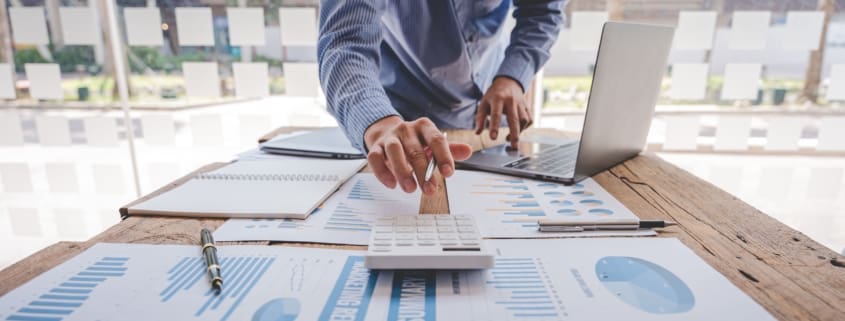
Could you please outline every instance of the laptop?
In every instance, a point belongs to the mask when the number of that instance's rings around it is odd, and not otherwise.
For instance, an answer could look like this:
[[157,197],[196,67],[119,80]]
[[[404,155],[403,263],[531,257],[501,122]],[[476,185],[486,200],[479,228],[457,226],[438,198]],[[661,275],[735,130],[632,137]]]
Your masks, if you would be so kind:
[[580,140],[541,137],[520,142],[519,148],[513,150],[508,143],[477,151],[468,159],[458,163],[461,168],[475,169],[568,184],[572,184],[610,168],[639,154],[645,145],[675,31],[673,27],[617,22],[606,22],[602,31],[583,128]]

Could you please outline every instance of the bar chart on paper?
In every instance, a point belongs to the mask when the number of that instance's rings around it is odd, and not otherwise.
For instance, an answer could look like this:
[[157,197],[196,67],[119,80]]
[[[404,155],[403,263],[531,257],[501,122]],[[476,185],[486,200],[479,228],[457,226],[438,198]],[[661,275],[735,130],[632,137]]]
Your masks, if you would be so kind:
[[419,213],[420,193],[405,193],[400,190],[392,190],[385,187],[371,174],[359,173],[349,180],[316,211],[305,220],[285,219],[230,219],[214,232],[215,238],[219,241],[272,241],[307,242],[358,245],[368,245],[372,223],[378,215],[391,213],[412,215]]
[[[568,186],[552,183],[488,173],[469,171],[457,171],[449,181],[447,191],[449,199],[463,201],[450,201],[450,212],[457,214],[469,214],[475,216],[484,237],[493,238],[523,237],[528,238],[561,237],[561,233],[542,233],[537,231],[538,225],[530,220],[549,218],[565,219],[573,221],[597,221],[609,219],[638,219],[635,215],[594,181],[589,178],[579,183]],[[569,235],[574,236],[626,235],[654,235],[651,231],[618,232],[614,231],[595,231]]]
[[215,295],[214,291],[207,286],[205,260],[199,257],[184,257],[167,272],[167,285],[159,294],[162,303],[172,302],[178,294],[187,292],[197,287],[208,288],[205,292],[203,301],[197,308],[193,316],[208,319],[207,314],[216,311],[222,312],[221,321],[227,320],[262,277],[276,258],[270,257],[249,257],[240,256],[236,257],[225,257],[221,259],[220,264],[225,269],[222,269],[222,277],[226,282],[226,286],[219,295]]
[[492,308],[499,311],[491,313],[495,315],[507,315],[509,320],[562,320],[561,309],[562,301],[557,291],[552,284],[540,258],[498,258],[494,268],[486,272],[485,291],[485,299]]
[[38,295],[30,302],[17,310],[4,319],[11,321],[59,321],[71,314],[84,305],[101,284],[109,282],[113,279],[123,277],[127,269],[125,263],[130,259],[126,257],[109,257],[101,258],[89,266],[74,274],[42,294]]
[[274,321],[313,320],[317,318],[348,257],[363,252],[262,246],[221,246],[218,251],[224,284],[220,293],[212,290],[207,276],[205,263],[199,254],[199,246],[123,244],[100,243],[0,298],[0,320],[17,321],[164,320],[203,320],[216,321],[239,320]]

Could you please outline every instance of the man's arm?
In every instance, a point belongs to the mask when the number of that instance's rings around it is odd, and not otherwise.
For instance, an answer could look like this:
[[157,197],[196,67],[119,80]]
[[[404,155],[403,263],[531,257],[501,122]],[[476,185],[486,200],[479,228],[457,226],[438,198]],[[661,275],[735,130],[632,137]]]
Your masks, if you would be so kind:
[[362,150],[367,150],[367,160],[375,175],[384,185],[394,189],[399,184],[405,192],[413,192],[418,184],[426,194],[433,194],[437,188],[430,182],[423,181],[429,155],[437,161],[440,173],[446,178],[454,173],[454,159],[467,159],[471,152],[470,146],[465,144],[450,144],[430,120],[423,118],[409,122],[404,121],[392,106],[380,82],[380,46],[382,39],[380,19],[384,11],[384,0],[363,1],[359,0],[323,0],[321,6],[318,51],[321,84],[327,96],[329,110],[341,125],[354,146]]
[[556,39],[563,23],[563,6],[567,0],[542,1],[514,0],[515,7],[514,16],[516,23],[510,37],[510,43],[505,52],[505,57],[497,72],[493,83],[480,102],[476,118],[476,132],[481,133],[487,116],[490,115],[490,138],[496,139],[502,115],[506,115],[510,132],[509,139],[513,148],[517,146],[519,131],[532,122],[531,114],[525,101],[524,95],[537,71],[549,59],[550,50]]
[[320,10],[320,34],[317,46],[320,81],[327,98],[329,112],[333,114],[354,146],[361,150],[365,150],[364,133],[369,126],[379,120],[391,116],[399,116],[392,106],[379,80],[380,62],[380,52],[379,47],[382,41],[381,20],[385,5],[384,0],[322,0]]
[[498,71],[496,76],[505,76],[516,80],[522,87],[523,91],[527,90],[536,72],[548,61],[550,54],[550,50],[557,38],[564,19],[562,8],[566,0],[542,1],[514,0],[515,8],[513,15],[516,20],[516,24],[511,34],[510,43],[506,50],[504,59]]

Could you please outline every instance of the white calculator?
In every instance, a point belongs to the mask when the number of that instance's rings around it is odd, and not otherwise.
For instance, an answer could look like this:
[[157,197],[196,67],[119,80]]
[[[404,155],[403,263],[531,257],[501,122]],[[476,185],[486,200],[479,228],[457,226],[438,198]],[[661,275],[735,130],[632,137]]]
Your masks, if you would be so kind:
[[370,269],[485,269],[494,267],[494,255],[485,247],[473,218],[467,215],[431,214],[419,215],[394,215],[378,217],[374,223],[367,254],[365,258],[365,266]]

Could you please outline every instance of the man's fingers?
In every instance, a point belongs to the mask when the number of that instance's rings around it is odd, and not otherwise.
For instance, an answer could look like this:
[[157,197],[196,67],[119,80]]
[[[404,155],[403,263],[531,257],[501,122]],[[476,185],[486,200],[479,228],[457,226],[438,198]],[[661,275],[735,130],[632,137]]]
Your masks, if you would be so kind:
[[440,172],[445,177],[450,177],[454,171],[454,160],[452,156],[446,136],[443,134],[432,124],[431,126],[426,126],[421,129],[423,138],[431,150]]
[[520,126],[521,130],[524,130],[530,126],[533,122],[530,111],[529,111],[527,107],[523,106],[523,107],[519,108],[519,112]]
[[387,159],[391,166],[393,174],[404,191],[410,193],[416,189],[416,184],[412,175],[411,170],[406,159],[404,149],[401,142],[396,137],[385,141],[385,147]]
[[456,161],[460,161],[468,159],[472,154],[472,148],[470,145],[462,143],[449,143],[449,147],[451,154]]
[[482,100],[478,107],[476,114],[476,134],[480,134],[483,131],[489,108],[489,104],[484,100]]
[[507,107],[506,116],[509,129],[509,133],[508,138],[511,144],[511,147],[516,148],[518,147],[518,141],[521,128],[520,127],[518,106],[516,104],[512,104]]
[[396,187],[396,180],[385,162],[385,158],[384,151],[381,146],[376,145],[371,148],[367,156],[368,162],[372,169],[374,174],[381,183],[392,189]]
[[498,138],[498,130],[500,126],[503,107],[501,101],[495,101],[490,104],[490,138],[494,140]]
[[401,134],[401,138],[403,147],[407,160],[410,164],[416,177],[416,181],[426,194],[433,191],[433,186],[426,186],[425,175],[427,169],[428,159],[426,152],[418,137],[418,129],[415,128],[415,125],[409,125]]

